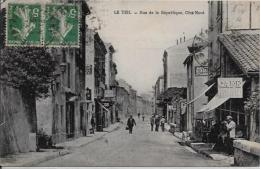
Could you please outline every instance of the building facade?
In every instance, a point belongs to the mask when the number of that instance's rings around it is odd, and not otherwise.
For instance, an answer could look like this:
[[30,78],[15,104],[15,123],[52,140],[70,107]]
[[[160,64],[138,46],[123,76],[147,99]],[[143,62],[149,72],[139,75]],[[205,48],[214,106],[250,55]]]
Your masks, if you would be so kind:
[[188,116],[187,122],[192,128],[193,132],[197,138],[202,138],[202,134],[203,126],[202,128],[204,114],[199,111],[203,105],[207,104],[207,97],[204,95],[207,90],[207,85],[205,84],[208,80],[208,42],[207,44],[208,36],[207,31],[195,35],[192,45],[188,47],[190,53],[185,60],[183,64],[186,66],[187,70],[187,118]]
[[154,89],[155,90],[154,93],[154,97],[156,101],[155,104],[155,114],[157,114],[161,116],[165,116],[166,118],[166,110],[163,110],[167,107],[164,106],[164,104],[161,99],[160,96],[164,91],[164,80],[163,76],[159,76],[155,84]]
[[104,99],[104,95],[106,87],[105,86],[105,81],[106,77],[105,72],[105,57],[107,53],[106,46],[105,48],[105,44],[103,41],[100,37],[98,33],[97,32],[94,36],[94,42],[95,54],[94,67],[95,87],[95,107],[96,123],[97,131],[103,131],[103,128],[107,126],[108,126],[108,120],[109,112],[106,107],[102,104],[102,100]]
[[[236,131],[236,137],[243,137],[254,141],[255,139],[259,137],[259,109],[249,113],[245,109],[245,101],[252,96],[252,94],[259,86],[259,64],[260,60],[259,49],[259,35],[260,23],[256,16],[259,16],[259,2],[242,2],[216,1],[210,1],[209,4],[209,78],[207,85],[215,84],[206,94],[208,97],[209,102],[207,107],[208,121],[215,121],[220,122],[224,120],[227,115],[231,115],[236,123],[237,124]],[[241,96],[232,97],[230,92],[227,92],[225,99],[221,100],[217,98],[221,94],[219,90],[224,87],[217,81],[221,78],[225,78],[225,82],[231,82],[233,78],[239,78],[243,81],[239,91],[243,95]],[[218,104],[211,104],[214,102],[218,102]]]
[[[47,134],[52,136],[52,141],[54,144],[66,141],[66,140],[71,138],[75,138],[86,135],[88,130],[86,105],[85,107],[84,101],[86,100],[85,95],[85,43],[86,17],[90,12],[87,5],[84,1],[77,1],[81,8],[81,24],[80,43],[80,48],[53,48],[49,51],[53,56],[57,62],[55,74],[55,79],[52,83],[50,89],[50,97],[45,99],[37,100],[36,104],[37,118],[38,128],[44,130]],[[71,1],[64,1],[63,2],[68,3]]]
[[122,87],[118,85],[116,88],[116,101],[115,116],[118,121],[120,120],[122,121],[126,121],[126,120],[129,116],[130,115],[128,110],[130,105],[130,100],[128,91],[123,87]]
[[[172,120],[174,117],[173,112],[177,112],[177,109],[171,109],[173,108],[178,106],[176,105],[172,105],[173,102],[172,101],[174,90],[172,89],[176,88],[186,90],[187,82],[186,75],[187,75],[185,67],[184,68],[183,63],[188,55],[189,55],[189,50],[188,52],[187,46],[191,45],[194,39],[190,39],[186,40],[185,36],[184,36],[177,40],[177,41],[176,45],[168,48],[164,51],[163,58],[164,76],[163,74],[164,80],[164,92],[162,95],[164,107],[164,113],[166,116],[167,122],[172,123],[174,123],[174,120]],[[191,130],[191,126],[186,126],[187,130]],[[182,98],[186,100],[186,96]],[[188,124],[190,123],[186,123],[184,124]],[[185,116],[187,115],[182,115]]]

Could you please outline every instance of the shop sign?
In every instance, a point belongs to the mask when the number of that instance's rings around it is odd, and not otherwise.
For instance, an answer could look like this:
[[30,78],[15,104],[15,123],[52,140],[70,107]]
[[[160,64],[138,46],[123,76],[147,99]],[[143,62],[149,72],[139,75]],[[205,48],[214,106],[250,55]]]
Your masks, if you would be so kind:
[[114,91],[112,90],[105,90],[105,95],[104,93],[105,97],[106,98],[111,98],[115,97]]
[[207,48],[205,48],[205,49],[201,51],[196,53],[194,56],[194,60],[201,66],[207,66],[208,64],[208,57],[206,56],[208,56],[207,52]]
[[218,78],[218,96],[222,98],[243,98],[243,83],[242,78]]
[[195,66],[195,76],[208,76],[208,67],[206,66]]

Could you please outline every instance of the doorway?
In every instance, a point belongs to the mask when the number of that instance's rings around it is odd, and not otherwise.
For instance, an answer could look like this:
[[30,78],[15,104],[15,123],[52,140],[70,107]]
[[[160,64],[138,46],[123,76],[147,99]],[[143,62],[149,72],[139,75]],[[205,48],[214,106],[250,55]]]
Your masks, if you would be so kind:
[[74,137],[75,129],[75,115],[74,111],[75,109],[74,102],[67,102],[66,105],[66,130],[67,138],[72,138]]

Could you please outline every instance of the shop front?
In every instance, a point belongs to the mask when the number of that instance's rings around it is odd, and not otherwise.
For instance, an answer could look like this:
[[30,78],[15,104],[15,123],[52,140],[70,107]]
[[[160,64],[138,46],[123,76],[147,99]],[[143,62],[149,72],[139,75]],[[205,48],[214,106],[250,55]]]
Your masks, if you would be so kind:
[[[197,121],[198,125],[202,128],[198,129],[201,133],[204,142],[211,142],[215,140],[220,133],[227,116],[231,116],[233,121],[237,124],[235,129],[236,131],[235,137],[238,139],[243,138],[248,138],[248,117],[245,113],[244,108],[244,99],[243,97],[245,85],[245,81],[243,81],[243,78],[237,77],[233,77],[229,78],[218,78],[216,88],[217,86],[217,92],[208,103],[198,111],[203,114],[202,121]],[[217,132],[219,133],[213,133],[213,131]]]

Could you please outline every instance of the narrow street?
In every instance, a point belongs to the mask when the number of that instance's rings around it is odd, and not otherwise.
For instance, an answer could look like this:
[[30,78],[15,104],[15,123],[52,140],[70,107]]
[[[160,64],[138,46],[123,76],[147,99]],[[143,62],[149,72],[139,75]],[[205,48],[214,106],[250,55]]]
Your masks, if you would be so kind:
[[76,150],[71,154],[39,164],[38,166],[52,167],[55,166],[122,166],[227,166],[221,161],[214,161],[194,152],[188,147],[179,145],[177,138],[173,136],[168,132],[151,132],[148,120],[144,122],[136,118],[137,126],[134,130],[132,135],[129,135],[127,130],[123,127],[116,131],[107,134],[100,139],[86,146]]

